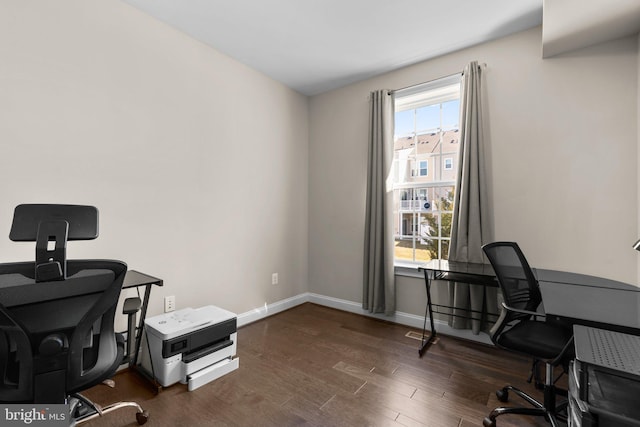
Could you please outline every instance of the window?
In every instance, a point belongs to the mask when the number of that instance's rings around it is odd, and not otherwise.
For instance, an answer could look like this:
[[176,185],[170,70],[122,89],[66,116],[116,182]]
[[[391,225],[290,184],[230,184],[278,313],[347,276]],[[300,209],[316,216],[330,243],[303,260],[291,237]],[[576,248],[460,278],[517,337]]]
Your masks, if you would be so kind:
[[426,161],[420,161],[419,172],[419,176],[427,176],[428,172],[428,162]]
[[445,170],[449,170],[453,169],[453,158],[445,158],[444,161],[444,168]]
[[395,105],[394,165],[393,165],[395,256],[396,263],[422,263],[435,258],[448,259],[457,169],[456,161],[459,145],[459,112],[460,74],[396,92]]

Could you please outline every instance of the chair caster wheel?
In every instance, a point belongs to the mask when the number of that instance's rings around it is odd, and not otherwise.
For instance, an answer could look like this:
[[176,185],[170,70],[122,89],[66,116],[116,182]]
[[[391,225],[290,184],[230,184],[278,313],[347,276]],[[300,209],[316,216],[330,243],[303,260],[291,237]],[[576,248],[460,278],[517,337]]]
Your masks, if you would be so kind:
[[487,417],[483,419],[483,426],[486,427],[496,427],[496,423],[495,420],[492,420],[488,417]]
[[503,388],[503,389],[496,391],[496,396],[500,402],[508,402],[509,396],[508,390]]
[[148,420],[149,419],[149,415],[148,411],[144,410],[146,411],[136,413],[136,419],[138,424],[141,425],[145,424]]

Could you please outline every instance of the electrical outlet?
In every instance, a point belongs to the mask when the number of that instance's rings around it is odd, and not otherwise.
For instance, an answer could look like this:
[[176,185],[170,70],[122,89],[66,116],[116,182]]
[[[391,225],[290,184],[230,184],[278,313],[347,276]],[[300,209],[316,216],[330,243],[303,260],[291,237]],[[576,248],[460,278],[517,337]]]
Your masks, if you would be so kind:
[[278,283],[278,273],[273,273],[272,276],[272,285],[277,285]]
[[165,313],[174,311],[175,309],[175,296],[166,296],[164,299],[164,311]]

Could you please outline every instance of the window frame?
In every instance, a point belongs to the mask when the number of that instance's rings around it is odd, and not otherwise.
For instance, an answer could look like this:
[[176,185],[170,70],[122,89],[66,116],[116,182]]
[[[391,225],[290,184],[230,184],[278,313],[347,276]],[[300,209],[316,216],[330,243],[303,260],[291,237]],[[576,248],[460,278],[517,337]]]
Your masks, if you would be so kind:
[[[429,161],[427,160],[418,160],[418,172],[417,176],[422,177],[426,177],[428,176],[429,168]],[[424,175],[422,172],[424,169]],[[422,166],[424,163],[424,167]]]
[[[442,112],[436,129],[419,129],[415,119],[412,131],[406,135],[394,134],[394,147],[398,139],[408,137],[413,139],[417,145],[419,135],[424,135],[430,131],[439,132],[440,151],[434,154],[430,154],[428,158],[418,157],[418,152],[414,150],[414,168],[411,172],[409,182],[400,176],[402,168],[399,163],[404,159],[394,153],[394,174],[393,191],[405,192],[406,196],[403,200],[401,194],[394,195],[394,216],[397,215],[397,233],[394,232],[394,241],[401,240],[412,240],[411,260],[404,258],[397,258],[394,252],[394,264],[397,268],[414,267],[427,261],[420,259],[416,259],[416,244],[421,241],[420,233],[413,230],[416,226],[420,229],[420,222],[429,215],[437,221],[437,236],[433,236],[429,241],[437,240],[437,249],[439,256],[443,258],[443,242],[450,242],[450,237],[442,236],[443,226],[442,220],[444,215],[453,215],[453,210],[440,210],[440,203],[437,202],[437,211],[434,201],[425,199],[430,202],[430,208],[421,209],[411,204],[422,203],[417,194],[422,190],[426,191],[431,188],[452,188],[455,195],[456,187],[456,178],[444,180],[443,171],[451,171],[455,169],[454,157],[442,151],[443,137],[445,132],[460,130],[459,116],[455,125],[445,123],[442,114],[444,103],[454,100],[459,100],[462,74],[457,74],[430,82],[395,91],[395,101],[396,113],[409,110],[415,110],[433,105],[438,105]],[[429,163],[432,159],[435,163],[430,181],[422,182],[412,180],[429,177]],[[406,221],[414,233],[410,236],[405,236],[403,225]],[[409,200],[411,193],[414,200]],[[424,175],[420,172],[426,168]],[[403,207],[402,200],[408,208]],[[423,162],[427,168],[421,167]]]

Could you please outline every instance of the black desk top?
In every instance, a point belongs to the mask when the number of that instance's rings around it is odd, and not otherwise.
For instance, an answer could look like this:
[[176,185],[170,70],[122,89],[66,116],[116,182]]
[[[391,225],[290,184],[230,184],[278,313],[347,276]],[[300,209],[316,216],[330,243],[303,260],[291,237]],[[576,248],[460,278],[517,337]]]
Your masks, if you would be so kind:
[[604,278],[575,273],[539,269],[535,269],[536,275],[541,293],[545,312],[551,314],[610,330],[613,326],[638,330],[640,326],[640,290],[637,286]]
[[[38,283],[32,279],[17,273],[0,275],[0,293],[2,304],[8,307],[49,300],[66,296],[86,294],[102,288],[101,281],[87,283],[84,279],[88,275],[95,275],[99,277],[106,274],[112,280],[113,272],[106,270],[93,270],[88,272],[82,271],[74,276],[70,277],[65,281],[57,281]],[[163,280],[134,270],[127,270],[122,287],[123,289],[150,285],[163,286]]]
[[435,259],[420,266],[418,269],[426,272],[430,271],[434,273],[433,279],[438,280],[445,280],[451,282],[457,282],[481,285],[491,287],[499,287],[494,270],[490,264],[476,263],[472,263]]
[[610,279],[578,273],[534,268],[533,270],[537,280],[541,283],[555,283],[565,285],[581,286],[593,288],[598,288],[629,292],[640,292],[640,287],[626,283]]
[[134,270],[128,270],[125,276],[122,288],[125,289],[134,287],[150,285],[163,286],[163,280]]
[[[538,282],[543,298],[544,311],[549,314],[579,321],[591,322],[595,325],[613,325],[632,330],[640,330],[640,287],[617,281],[583,274],[534,268],[533,270]],[[490,264],[457,262],[436,259],[421,265],[418,270],[434,273],[432,279],[474,284],[493,287],[498,286],[494,271]]]
[[495,272],[490,264],[453,261],[439,259],[435,259],[419,266],[419,270],[427,270],[445,273],[462,273],[476,275],[480,276],[495,277]]

